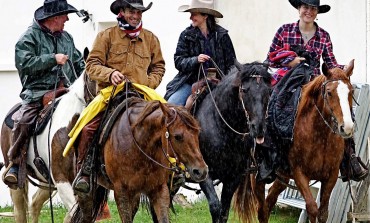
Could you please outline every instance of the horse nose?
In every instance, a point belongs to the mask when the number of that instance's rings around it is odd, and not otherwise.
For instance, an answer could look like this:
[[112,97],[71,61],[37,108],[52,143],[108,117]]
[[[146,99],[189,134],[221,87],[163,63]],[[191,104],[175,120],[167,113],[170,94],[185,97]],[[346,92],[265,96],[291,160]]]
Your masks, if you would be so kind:
[[203,181],[207,176],[208,174],[208,167],[207,164],[204,168],[200,168],[200,169],[195,168],[191,170],[192,174],[191,173],[193,180],[195,180],[197,182]]
[[339,126],[339,131],[343,134],[341,135],[352,136],[353,130],[353,124],[352,126],[348,126],[348,125],[343,124]]

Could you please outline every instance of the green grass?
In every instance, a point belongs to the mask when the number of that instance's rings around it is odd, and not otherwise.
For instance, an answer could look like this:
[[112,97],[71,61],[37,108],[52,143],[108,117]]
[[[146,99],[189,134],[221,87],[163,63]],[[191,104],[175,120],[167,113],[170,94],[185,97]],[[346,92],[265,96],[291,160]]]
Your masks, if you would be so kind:
[[[211,217],[209,212],[208,205],[206,201],[202,201],[193,204],[192,207],[182,207],[178,205],[175,205],[176,215],[171,212],[170,218],[172,223],[202,223],[211,222]],[[293,223],[297,222],[300,213],[300,209],[284,208],[279,208],[275,207],[273,212],[270,218],[270,223]],[[115,204],[113,201],[109,201],[109,205],[112,217],[110,220],[105,220],[99,221],[102,223],[115,223],[120,222],[119,215]],[[152,222],[150,215],[145,209],[140,208],[134,220],[135,223],[143,223]],[[57,223],[63,222],[64,217],[66,213],[66,209],[61,205],[56,205],[53,207],[54,213],[54,222]],[[51,217],[49,206],[48,205],[43,208],[41,216],[39,223],[48,223],[52,222]],[[14,219],[9,217],[0,217],[0,223],[15,223]],[[239,222],[231,211],[229,222],[233,223],[237,223]],[[13,207],[3,207],[5,208],[0,208],[0,212],[11,212]]]

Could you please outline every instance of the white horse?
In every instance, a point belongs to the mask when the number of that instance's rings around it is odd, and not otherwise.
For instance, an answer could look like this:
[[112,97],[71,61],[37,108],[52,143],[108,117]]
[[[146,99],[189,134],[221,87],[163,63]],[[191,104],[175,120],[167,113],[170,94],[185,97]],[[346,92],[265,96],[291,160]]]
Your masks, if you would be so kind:
[[[50,160],[50,168],[52,183],[52,187],[56,188],[63,203],[68,211],[68,212],[63,222],[69,222],[74,210],[74,206],[76,202],[76,198],[71,185],[75,175],[74,160],[74,154],[70,152],[68,157],[62,157],[63,149],[69,139],[59,137],[58,132],[63,131],[68,133],[70,127],[74,119],[75,121],[84,108],[87,106],[88,100],[92,100],[95,93],[95,83],[90,81],[85,72],[69,87],[69,92],[62,96],[52,116],[42,133],[37,136],[37,148],[40,156],[49,168],[49,158]],[[42,206],[49,197],[49,190],[46,190],[48,179],[42,176],[33,163],[35,157],[33,140],[31,138],[29,146],[27,158],[27,171],[28,175],[33,175],[40,183],[43,187],[39,187],[37,191],[33,196],[30,213],[32,222],[38,222],[38,220]],[[10,190],[11,197],[14,204],[15,222],[27,222],[28,196],[28,186],[26,185],[24,189]],[[1,146],[6,166],[9,162],[6,154],[11,145],[11,130],[4,122],[1,131]],[[60,134],[65,136],[68,134]]]

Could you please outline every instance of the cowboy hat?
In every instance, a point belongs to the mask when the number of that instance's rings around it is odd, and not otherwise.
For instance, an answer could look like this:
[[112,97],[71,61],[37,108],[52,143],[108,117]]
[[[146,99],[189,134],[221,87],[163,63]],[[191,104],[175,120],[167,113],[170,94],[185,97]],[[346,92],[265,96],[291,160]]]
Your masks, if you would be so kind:
[[320,0],[289,0],[290,4],[294,7],[298,9],[299,6],[303,4],[310,5],[308,6],[313,6],[318,8],[318,13],[325,13],[329,11],[331,7],[328,5],[320,5]]
[[74,7],[69,4],[68,4],[66,0],[45,0],[43,6],[40,7],[35,11],[34,16],[35,20],[40,21],[38,20],[43,20],[47,18],[55,16],[60,15],[78,12],[78,10]]
[[140,10],[143,12],[151,8],[152,4],[152,2],[151,1],[147,7],[144,7],[143,2],[143,0],[116,0],[111,4],[110,9],[113,13],[117,15],[120,11],[121,8],[129,6],[136,9]]
[[195,12],[208,14],[218,18],[223,18],[223,16],[221,13],[214,9],[214,0],[192,0],[190,4],[191,5],[183,5],[178,8],[178,11],[183,12]]

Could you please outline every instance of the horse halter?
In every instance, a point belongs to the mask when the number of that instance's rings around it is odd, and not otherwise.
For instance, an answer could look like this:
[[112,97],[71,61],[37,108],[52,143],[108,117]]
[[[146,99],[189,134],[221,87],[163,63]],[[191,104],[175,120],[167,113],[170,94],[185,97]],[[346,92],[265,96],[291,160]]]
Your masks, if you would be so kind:
[[321,95],[324,101],[324,108],[326,104],[327,105],[329,109],[330,113],[330,120],[333,124],[333,126],[331,126],[327,120],[324,117],[322,113],[317,106],[315,102],[314,104],[315,108],[316,109],[326,125],[330,128],[333,133],[338,134],[339,134],[338,127],[338,121],[334,114],[332,107],[331,107],[329,102],[325,93],[326,91],[326,85],[331,82],[337,82],[343,80],[341,79],[334,79],[332,80],[327,80],[322,84],[321,89]]

